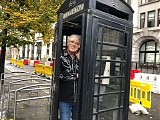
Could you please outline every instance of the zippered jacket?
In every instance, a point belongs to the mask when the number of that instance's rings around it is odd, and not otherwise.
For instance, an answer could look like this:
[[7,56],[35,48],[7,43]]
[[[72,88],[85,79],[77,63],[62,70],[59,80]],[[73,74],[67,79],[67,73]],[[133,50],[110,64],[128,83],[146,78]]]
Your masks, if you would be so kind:
[[59,85],[59,100],[62,102],[72,102],[76,101],[77,97],[77,85],[78,81],[76,80],[78,80],[77,75],[79,71],[79,61],[76,56],[76,55],[73,57],[70,56],[66,50],[62,53],[62,54],[60,58],[60,68]]

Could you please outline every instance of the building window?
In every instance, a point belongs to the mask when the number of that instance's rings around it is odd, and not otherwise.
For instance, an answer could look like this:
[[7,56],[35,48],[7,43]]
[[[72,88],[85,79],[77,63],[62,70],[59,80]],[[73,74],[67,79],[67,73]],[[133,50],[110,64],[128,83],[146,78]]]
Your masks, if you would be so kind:
[[155,27],[155,11],[149,11],[148,14],[148,22],[147,26],[150,27]]
[[159,49],[157,44],[158,43],[153,40],[148,40],[148,41],[142,44],[140,48],[140,52],[139,56],[140,54],[139,59],[140,63],[146,64],[147,63],[153,63],[151,64],[156,63],[159,61]]
[[160,8],[158,11],[158,21],[157,26],[160,26]]
[[146,2],[146,0],[141,0],[141,4],[145,4]]
[[131,0],[126,0],[126,1],[130,6],[131,4]]
[[147,0],[147,2],[154,2],[156,0]]
[[140,16],[140,29],[144,28],[145,22],[145,13],[141,13]]

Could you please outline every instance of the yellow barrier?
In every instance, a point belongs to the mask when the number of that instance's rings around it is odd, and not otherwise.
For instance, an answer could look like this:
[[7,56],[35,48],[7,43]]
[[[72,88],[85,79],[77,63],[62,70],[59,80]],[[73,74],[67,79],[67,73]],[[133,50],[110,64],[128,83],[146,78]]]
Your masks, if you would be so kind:
[[22,68],[23,68],[24,65],[22,60],[16,60],[16,66]]
[[35,68],[34,69],[35,73],[39,75],[44,75],[44,65],[42,64],[36,64]]
[[37,64],[34,69],[35,73],[39,75],[45,75],[47,77],[51,78],[52,76],[52,71],[53,67],[51,66],[46,66],[42,64]]
[[151,85],[147,83],[139,81],[133,80],[131,80],[130,83],[130,102],[137,103],[141,104],[142,106],[147,108],[151,108]]
[[10,64],[14,65],[14,58],[11,58],[10,60]]
[[45,66],[44,68],[45,76],[48,77],[52,77],[52,68],[54,67],[50,66]]

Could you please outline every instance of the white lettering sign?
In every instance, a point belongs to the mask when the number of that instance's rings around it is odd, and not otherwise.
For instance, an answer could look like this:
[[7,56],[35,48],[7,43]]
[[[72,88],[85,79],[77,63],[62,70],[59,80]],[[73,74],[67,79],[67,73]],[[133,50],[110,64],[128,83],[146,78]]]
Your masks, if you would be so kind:
[[84,3],[81,4],[76,6],[67,12],[64,13],[63,18],[66,18],[74,14],[79,12],[84,9]]

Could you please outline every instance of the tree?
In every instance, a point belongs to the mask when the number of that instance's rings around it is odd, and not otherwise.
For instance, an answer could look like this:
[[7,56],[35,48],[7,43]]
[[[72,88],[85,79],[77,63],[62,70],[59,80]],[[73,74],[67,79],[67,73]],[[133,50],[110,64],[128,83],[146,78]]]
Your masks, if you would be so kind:
[[34,41],[34,37],[35,33],[41,33],[44,41],[44,43],[49,43],[49,42],[53,36],[54,31],[51,25],[57,21],[57,11],[62,3],[63,3],[63,0],[13,0],[1,0],[0,3],[1,8],[0,13],[0,31],[1,29],[0,38],[1,53],[0,58],[0,74],[4,72],[4,67],[6,44],[8,47],[11,46],[18,47],[24,44],[30,43]]

